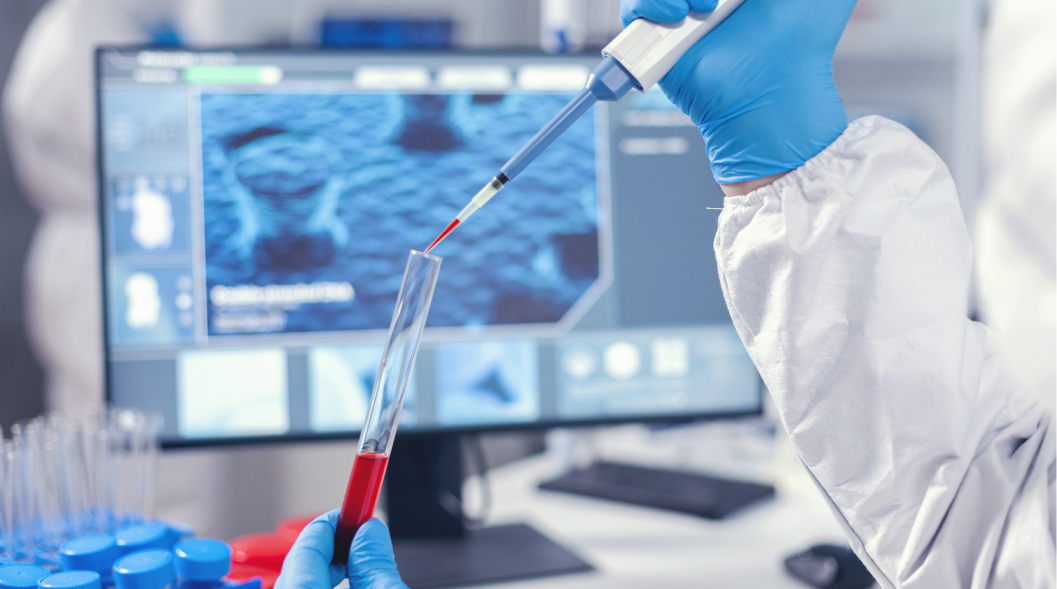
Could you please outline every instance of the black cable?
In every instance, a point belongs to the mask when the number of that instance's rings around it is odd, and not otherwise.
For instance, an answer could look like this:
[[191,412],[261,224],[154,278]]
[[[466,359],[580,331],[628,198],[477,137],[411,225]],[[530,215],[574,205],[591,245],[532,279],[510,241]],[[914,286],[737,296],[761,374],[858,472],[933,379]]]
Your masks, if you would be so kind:
[[[463,442],[469,440],[469,448],[473,458],[475,472],[469,477],[477,477],[481,488],[482,504],[478,514],[474,515],[467,514],[461,492],[457,495],[449,491],[442,489],[438,490],[436,501],[443,509],[453,516],[460,518],[465,526],[471,528],[482,528],[490,512],[492,503],[490,483],[487,476],[488,466],[480,434],[469,434],[459,439],[460,447],[464,448],[468,445]],[[421,469],[416,469],[422,477],[422,484],[429,484],[424,475],[425,471]],[[438,467],[433,464],[422,465],[433,470]]]
[[488,467],[481,434],[471,434],[465,437],[469,443],[470,451],[473,457],[475,471],[474,476],[478,479],[481,491],[481,506],[478,513],[474,515],[467,514],[464,505],[461,509],[462,520],[467,527],[476,528],[483,527],[491,511],[492,502],[490,482],[487,475]]

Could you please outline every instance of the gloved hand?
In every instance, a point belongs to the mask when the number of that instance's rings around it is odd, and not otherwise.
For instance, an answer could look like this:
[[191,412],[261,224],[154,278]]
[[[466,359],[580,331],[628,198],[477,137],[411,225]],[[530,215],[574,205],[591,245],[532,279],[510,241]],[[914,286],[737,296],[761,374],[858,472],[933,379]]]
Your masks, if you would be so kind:
[[333,563],[334,539],[339,510],[335,509],[315,519],[302,531],[284,561],[281,574],[276,584],[276,589],[333,589],[348,575],[350,589],[408,589],[401,579],[394,559],[392,544],[386,527],[380,520],[372,518],[357,531],[351,546],[347,568]]
[[[721,184],[741,182],[795,169],[833,142],[847,127],[847,117],[833,81],[832,62],[834,51],[855,4],[855,0],[745,0],[744,4],[689,50],[659,83],[666,96],[694,121],[704,138],[714,178]],[[690,12],[710,12],[717,4],[716,0],[621,0],[621,18],[625,26],[639,16],[662,24],[681,21]]]
[[347,574],[351,589],[409,589],[407,585],[403,582],[397,569],[391,539],[387,527],[379,519],[371,518],[356,532],[351,546]]

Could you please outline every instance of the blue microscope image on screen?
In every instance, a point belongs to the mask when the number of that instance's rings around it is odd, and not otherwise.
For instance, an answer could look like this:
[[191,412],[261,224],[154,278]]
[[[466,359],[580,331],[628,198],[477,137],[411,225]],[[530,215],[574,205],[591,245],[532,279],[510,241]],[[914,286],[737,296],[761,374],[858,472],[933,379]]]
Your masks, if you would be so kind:
[[[569,94],[284,94],[202,93],[200,100],[209,335],[386,329],[390,319],[409,249],[423,249],[503,163],[569,100]],[[599,277],[599,206],[596,190],[595,124],[591,117],[583,117],[514,182],[439,247],[436,253],[446,258],[431,309],[429,326],[448,327],[554,323],[563,318]]]

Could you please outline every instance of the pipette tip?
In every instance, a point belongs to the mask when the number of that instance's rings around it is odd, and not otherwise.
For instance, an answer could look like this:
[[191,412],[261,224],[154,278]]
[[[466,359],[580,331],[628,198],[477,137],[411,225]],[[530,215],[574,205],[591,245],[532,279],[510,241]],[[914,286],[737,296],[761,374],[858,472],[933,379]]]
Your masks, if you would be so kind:
[[425,250],[424,253],[428,253],[445,238],[457,227],[478,209],[486,203],[500,190],[509,179],[503,172],[500,172],[471,199],[470,203],[465,206],[456,217]]
[[427,254],[452,232],[461,222],[458,218],[454,219],[423,252]]

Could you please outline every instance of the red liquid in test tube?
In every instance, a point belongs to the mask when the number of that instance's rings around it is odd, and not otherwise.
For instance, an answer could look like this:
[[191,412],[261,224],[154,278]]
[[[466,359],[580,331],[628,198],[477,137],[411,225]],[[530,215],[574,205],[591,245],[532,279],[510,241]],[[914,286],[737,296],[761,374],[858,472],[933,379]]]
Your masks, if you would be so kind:
[[378,499],[389,457],[385,454],[362,452],[355,457],[345,496],[339,517],[336,538],[348,541],[342,545],[335,545],[335,555],[342,554],[347,556],[352,539],[359,527],[372,517]]

